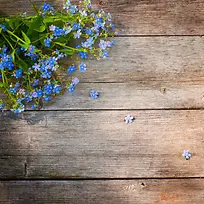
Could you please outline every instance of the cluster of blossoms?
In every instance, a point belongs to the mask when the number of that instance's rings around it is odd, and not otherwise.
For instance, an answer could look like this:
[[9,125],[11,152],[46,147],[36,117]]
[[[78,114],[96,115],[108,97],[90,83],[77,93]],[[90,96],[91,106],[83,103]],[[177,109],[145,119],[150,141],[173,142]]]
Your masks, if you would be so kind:
[[[75,71],[86,72],[87,68],[85,61],[89,55],[93,55],[100,59],[106,58],[110,48],[114,45],[114,41],[108,40],[107,38],[116,34],[111,19],[111,15],[106,13],[102,10],[94,11],[91,10],[92,6],[90,0],[84,0],[79,6],[73,5],[67,0],[62,11],[56,11],[50,4],[46,3],[39,10],[34,6],[36,10],[36,15],[32,16],[28,16],[24,13],[18,17],[4,18],[0,18],[0,91],[7,95],[7,103],[0,99],[0,110],[10,110],[15,113],[23,112],[26,104],[31,106],[33,109],[40,108],[44,102],[50,101],[56,96],[63,93],[66,90],[73,93],[80,79],[72,76]],[[67,71],[68,78],[73,78],[69,82],[64,84],[59,74],[59,68],[66,69],[60,66],[59,60],[63,58],[72,56],[73,55],[78,63],[68,66]],[[99,94],[92,89],[89,96],[93,99],[98,98]],[[70,46],[74,40],[78,44],[75,46]]]

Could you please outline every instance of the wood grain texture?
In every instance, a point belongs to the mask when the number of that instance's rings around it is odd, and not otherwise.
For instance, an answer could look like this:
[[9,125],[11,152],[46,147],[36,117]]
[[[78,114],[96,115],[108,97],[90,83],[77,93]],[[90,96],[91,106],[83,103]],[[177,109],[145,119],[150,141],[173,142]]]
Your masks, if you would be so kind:
[[26,174],[26,157],[22,156],[0,156],[0,179],[4,179],[7,178],[11,179],[20,178],[25,178]]
[[[26,155],[27,151],[29,147],[30,139],[30,135],[24,134],[22,134],[22,130],[23,132],[24,130],[23,126],[21,132],[21,128],[16,129],[15,123],[18,124],[18,123],[16,120],[5,117],[0,116],[0,156],[21,156]],[[15,125],[11,125],[11,120],[12,122]]]
[[[68,111],[50,111],[30,112],[24,113],[24,120],[14,121],[10,121],[10,130],[7,130],[9,135],[15,131],[17,135],[20,132],[23,138],[25,135],[30,137],[30,142],[28,150],[26,151],[27,173],[28,178],[111,178],[118,178],[181,177],[203,177],[204,161],[204,152],[203,148],[204,144],[204,131],[203,126],[204,122],[204,111],[166,111],[162,110],[160,111]],[[137,118],[132,124],[128,125],[124,124],[123,118],[129,113]],[[181,155],[184,149],[190,150],[193,156],[189,162],[183,159]]]
[[[23,134],[22,134],[20,129],[15,130],[15,126],[11,126],[10,121],[8,118],[2,118],[0,115],[0,179],[11,178],[20,178],[25,177],[26,173],[26,159],[25,155],[27,155],[27,150],[28,152],[30,140],[29,135]],[[13,120],[14,123],[17,120]]]
[[[168,82],[179,81],[202,81],[204,78],[204,38],[198,37],[133,37],[117,37],[115,46],[111,50],[110,57],[105,60],[98,61],[94,58],[85,61],[87,65],[87,72],[79,74],[79,71],[73,76],[78,76],[81,82],[126,82],[141,81],[151,86],[152,81]],[[61,62],[63,63],[65,68],[68,67],[70,59],[66,59]]]
[[[14,15],[19,14],[25,12],[29,13],[27,14],[31,14],[35,13],[34,9],[33,9],[31,4],[30,4],[29,0],[1,0],[0,5],[0,14],[1,16]],[[47,3],[51,3],[53,7],[58,8],[62,8],[62,7],[64,0],[46,0]],[[40,0],[31,0],[33,4],[39,8],[43,5],[44,1]]]
[[[22,181],[0,182],[0,203],[22,204],[71,203],[96,203],[119,204],[138,203],[145,204],[149,203],[202,204],[204,200],[204,186],[203,179],[191,179],[187,177],[204,177],[204,135],[203,123],[204,115],[204,110],[148,110],[134,111],[130,109],[152,109],[203,108],[204,78],[204,60],[203,55],[204,39],[200,37],[167,37],[169,35],[203,35],[204,2],[200,0],[166,0],[162,1],[138,0],[93,0],[94,9],[102,8],[112,13],[114,22],[120,35],[166,35],[166,37],[142,37],[135,38],[129,37],[118,37],[116,46],[111,51],[109,60],[97,62],[91,58],[87,63],[89,70],[84,75],[76,74],[82,82],[72,96],[64,95],[55,104],[45,107],[46,111],[25,112],[20,120],[0,119],[0,179],[11,178],[50,178],[55,179],[112,178],[147,178],[144,180],[118,180]],[[0,15],[13,15],[23,11],[32,12],[28,1],[20,0],[0,0]],[[92,87],[101,93],[100,100],[93,101],[87,96]],[[137,118],[131,126],[124,123],[123,118],[130,113]],[[191,161],[186,161],[181,155],[184,149],[189,149],[192,154]],[[62,7],[63,0],[49,0],[56,7]],[[165,179],[157,180],[148,178],[170,178],[186,177],[186,179]],[[49,111],[55,109],[71,110],[78,109],[78,111]],[[42,5],[42,0],[32,0],[38,6]],[[67,60],[62,62],[67,65]],[[103,109],[114,109],[108,111]]]
[[[117,38],[117,42],[111,52],[110,57],[106,60],[97,61],[96,59],[91,59],[87,61],[88,71],[82,74],[78,72],[74,75],[78,77],[81,82],[73,96],[68,93],[58,99],[50,105],[45,106],[45,109],[62,109],[66,110],[71,109],[148,109],[177,108],[203,108],[204,80],[204,59],[203,55],[204,45],[204,38],[196,37],[146,37],[138,38],[125,37],[121,38]],[[89,93],[92,88],[100,92],[100,100],[90,100]],[[68,60],[63,60],[64,67],[68,67]]]
[[181,180],[178,179],[174,180],[126,180],[118,181],[120,180],[112,181],[31,181],[22,181],[0,182],[0,203],[8,204],[49,204],[47,203],[63,204],[67,203],[72,204],[105,204],[131,204],[135,203],[142,204],[160,204],[164,203],[173,204],[203,204],[204,200],[204,183],[203,179],[193,179]]
[[[155,1],[147,0],[93,0],[93,5],[94,9],[103,9],[113,15],[114,22],[116,25],[117,29],[121,35],[125,34],[126,35],[203,35],[204,17],[204,2],[201,0],[163,0],[165,1],[153,0]],[[23,0],[1,0],[0,9],[0,13],[12,15],[21,12],[28,11],[28,12],[32,10],[29,1]],[[62,8],[63,0],[48,0],[47,2],[51,3],[56,7]],[[39,6],[43,5],[41,0],[31,0],[35,5]],[[77,3],[80,1],[76,0],[73,3]]]
[[114,16],[114,21],[118,29],[120,34],[133,35],[203,35],[203,24],[204,17],[203,13],[204,9],[204,2],[201,0],[164,0],[162,1],[156,0],[94,0],[95,4],[97,8],[101,7],[105,10],[110,12]]
[[[128,83],[80,83],[73,94],[66,92],[64,95],[57,98],[50,103],[45,105],[43,108],[45,110],[77,110],[85,109],[83,110],[106,109],[131,109],[167,109],[200,108],[204,108],[204,82],[200,81],[196,82],[139,82]],[[89,95],[90,91],[94,89],[98,91],[100,95],[100,98],[96,100],[91,99]]]

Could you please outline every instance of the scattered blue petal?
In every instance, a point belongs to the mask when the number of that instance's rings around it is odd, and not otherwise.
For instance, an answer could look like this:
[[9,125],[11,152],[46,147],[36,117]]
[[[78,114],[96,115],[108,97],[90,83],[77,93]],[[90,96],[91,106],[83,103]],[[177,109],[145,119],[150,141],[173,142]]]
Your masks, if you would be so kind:
[[70,66],[69,66],[68,70],[67,70],[69,74],[71,74],[75,72],[76,70],[76,66],[72,65]]
[[79,67],[80,68],[80,72],[86,72],[86,64],[85,63],[81,63]]
[[99,97],[99,93],[97,91],[93,90],[91,90],[90,93],[90,97],[93,99],[98,99]]
[[124,119],[126,123],[126,124],[130,124],[134,121],[134,117],[129,114],[124,118]]
[[188,150],[184,150],[183,154],[181,155],[187,160],[189,160],[190,159],[192,155],[191,154]]

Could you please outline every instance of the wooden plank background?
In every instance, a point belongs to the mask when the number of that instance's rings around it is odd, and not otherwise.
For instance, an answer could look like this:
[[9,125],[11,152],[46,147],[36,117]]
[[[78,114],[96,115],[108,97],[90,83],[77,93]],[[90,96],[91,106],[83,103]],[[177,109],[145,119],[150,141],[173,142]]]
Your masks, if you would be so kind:
[[[135,122],[130,125],[126,125],[122,118],[129,113],[126,111],[59,111],[55,112],[51,111],[31,112],[24,114],[24,119],[17,121],[8,120],[3,122],[5,126],[10,126],[9,131],[1,128],[0,131],[6,137],[0,142],[1,155],[13,157],[17,155],[22,157],[26,155],[25,165],[26,163],[26,177],[31,178],[113,178],[143,178],[196,177],[204,177],[203,171],[204,165],[204,152],[203,148],[204,142],[203,138],[204,110],[166,110],[142,111],[130,111],[136,118]],[[193,156],[192,160],[188,161],[182,158],[181,154],[184,149],[190,149]],[[5,169],[0,177],[4,179],[7,169],[7,165]],[[24,170],[24,167],[20,162],[19,166]],[[15,136],[18,143],[19,144],[15,144]],[[9,145],[5,146],[6,142]],[[11,147],[10,143],[14,144]]]
[[[56,203],[54,204],[70,203],[107,204],[111,204],[115,203],[120,204],[130,204],[134,203],[147,204],[173,203],[180,204],[184,204],[188,203],[195,204],[204,202],[204,184],[202,179],[194,179],[182,180],[176,179],[174,180],[133,180],[85,181],[33,181],[32,183],[28,181],[23,181],[1,182],[0,185],[0,195],[2,203],[20,204],[33,203],[39,204],[46,203]],[[27,193],[25,197],[25,189],[27,189]]]
[[[74,203],[113,203],[126,204],[139,203],[203,204],[204,173],[204,131],[203,127],[204,115],[203,109],[204,105],[204,56],[204,38],[202,38],[204,25],[204,2],[200,0],[109,0],[93,0],[94,9],[102,8],[112,13],[119,35],[108,60],[98,61],[92,58],[87,61],[88,71],[83,74],[75,73],[81,82],[76,91],[72,95],[68,93],[47,105],[40,111],[27,111],[17,119],[0,118],[0,203],[28,204],[37,203]],[[32,10],[27,0],[0,0],[0,14],[4,16]],[[130,113],[137,118],[131,126],[124,123],[123,118]],[[89,93],[92,88],[100,92],[100,100],[90,100]],[[192,154],[191,160],[187,161],[180,156],[184,149],[189,149]],[[53,5],[60,8],[64,0],[49,0]],[[41,5],[42,0],[32,0],[37,5]],[[62,66],[68,66],[66,59]]]
[[[119,31],[120,35],[203,35],[204,6],[204,2],[201,0],[163,0],[162,2],[158,0],[93,0],[93,5],[95,9],[101,8],[109,12],[113,15],[115,24]],[[8,14],[12,15],[20,12],[31,11],[32,9],[28,0],[1,0],[0,10],[3,15]],[[62,6],[64,0],[46,0],[57,7]],[[32,0],[33,3],[38,6],[43,4],[41,0]],[[80,0],[72,0],[76,3]]]

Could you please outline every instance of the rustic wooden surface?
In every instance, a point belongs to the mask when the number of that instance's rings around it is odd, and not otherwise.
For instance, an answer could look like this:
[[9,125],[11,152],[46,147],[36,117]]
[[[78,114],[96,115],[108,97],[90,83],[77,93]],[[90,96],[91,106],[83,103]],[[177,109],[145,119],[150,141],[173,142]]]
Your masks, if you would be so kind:
[[[109,12],[113,15],[115,23],[120,35],[203,35],[204,17],[204,4],[203,0],[163,0],[162,2],[158,0],[93,0],[93,4],[94,8],[101,8]],[[18,13],[32,10],[28,0],[1,0],[0,10],[4,15],[9,13],[10,15]],[[51,3],[56,7],[60,7],[65,0],[46,0]],[[32,0],[33,3],[38,6],[42,5],[42,0]],[[79,0],[75,0],[71,2],[79,2]]]
[[[30,203],[41,204],[46,203],[63,204],[71,203],[102,204],[106,203],[107,204],[130,204],[134,203],[145,204],[173,204],[171,203],[180,204],[196,204],[204,202],[204,183],[202,179],[191,179],[185,180],[181,179],[169,180],[151,180],[122,180],[106,181],[102,180],[98,181],[32,181],[34,182],[24,181],[0,182],[0,191],[1,203],[18,204],[26,204]],[[25,189],[27,189],[27,192],[25,196]]]
[[[178,82],[154,82],[148,82],[148,84],[143,84],[143,82],[129,83],[80,83],[76,90],[73,94],[67,93],[63,96],[56,99],[49,105],[44,107],[44,110],[98,110],[96,109],[105,110],[110,109],[115,110],[150,109],[191,109],[189,108],[197,109],[204,108],[204,84],[202,81]],[[89,91],[94,89],[100,92],[100,100],[92,100],[89,96]]]
[[[204,38],[198,37],[165,37],[145,37],[141,38],[123,37],[117,38],[117,43],[112,49],[110,58],[107,60],[102,60],[96,63],[94,58],[87,63],[88,71],[82,75],[75,74],[81,81],[76,91],[72,95],[76,97],[70,97],[70,94],[68,93],[58,99],[51,105],[44,108],[51,110],[56,109],[111,109],[151,109],[174,108],[203,108],[204,103],[203,99],[204,89],[203,83],[204,73],[204,62],[203,58],[204,42]],[[91,89],[97,89],[100,93],[100,100],[94,101],[89,98],[88,95]],[[64,60],[63,63],[66,68],[68,60]]]
[[[18,204],[75,203],[141,204],[203,204],[204,176],[204,128],[204,80],[204,40],[203,36],[204,18],[204,2],[200,0],[166,0],[162,1],[154,0],[93,0],[94,9],[101,8],[112,13],[120,37],[116,37],[117,43],[113,48],[108,59],[104,61],[97,61],[92,58],[87,63],[88,71],[82,75],[75,74],[82,81],[73,95],[67,93],[46,106],[40,111],[27,111],[19,118],[0,118],[0,203]],[[11,15],[26,11],[31,12],[29,1],[23,0],[0,0],[0,16]],[[92,101],[89,97],[89,92],[92,88],[100,92],[100,99]],[[131,126],[124,123],[123,118],[130,113],[137,118]],[[181,155],[184,149],[189,149],[193,157],[187,162]],[[64,0],[49,0],[56,7],[61,7]],[[42,5],[42,0],[32,0],[35,5]],[[63,60],[64,66],[68,66],[68,60]]]
[[[6,120],[2,122],[4,127],[9,125],[9,129],[0,128],[4,139],[0,142],[1,155],[5,154],[11,156],[19,155],[20,156],[26,155],[25,165],[26,164],[25,176],[29,178],[113,178],[137,178],[200,177],[204,177],[203,171],[204,167],[204,141],[203,137],[204,133],[204,110],[154,110],[140,111],[130,111],[136,118],[135,122],[130,125],[126,125],[122,119],[130,112],[124,111],[65,111],[49,112],[45,111],[37,112],[28,112],[24,114],[24,118],[18,121]],[[193,156],[192,160],[188,161],[182,158],[181,154],[184,149],[190,149]],[[15,134],[17,145],[9,146],[5,146],[5,143],[14,143]],[[2,171],[4,178],[7,170],[7,165]],[[25,166],[21,165],[23,172]],[[23,142],[18,142],[18,140],[23,140]]]
[[[140,81],[140,83],[147,84],[151,87],[152,86],[151,82],[159,81],[162,83],[169,82],[188,81],[202,81],[204,77],[204,69],[203,71],[204,63],[203,59],[204,41],[204,37],[186,36],[178,37],[164,36],[160,37],[116,37],[116,45],[111,50],[110,57],[106,60],[95,61],[95,58],[91,59],[87,62],[87,72],[82,75],[78,75],[82,82],[98,82],[103,83],[108,82],[112,82],[116,83],[121,82],[131,83]],[[66,67],[69,60],[65,60],[61,63]]]

